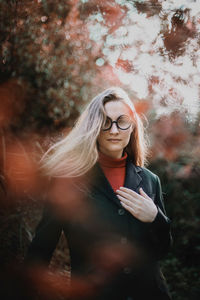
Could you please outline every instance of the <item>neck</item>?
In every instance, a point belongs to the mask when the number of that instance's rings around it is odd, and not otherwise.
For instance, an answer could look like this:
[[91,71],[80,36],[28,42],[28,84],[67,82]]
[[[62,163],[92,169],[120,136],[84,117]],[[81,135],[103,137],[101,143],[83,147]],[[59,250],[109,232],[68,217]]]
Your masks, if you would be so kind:
[[105,167],[111,167],[115,168],[124,167],[126,164],[127,154],[125,151],[124,154],[121,158],[114,158],[110,156],[108,156],[105,154],[99,151],[98,153],[99,155],[99,159],[98,159],[100,163],[100,165],[104,166]]

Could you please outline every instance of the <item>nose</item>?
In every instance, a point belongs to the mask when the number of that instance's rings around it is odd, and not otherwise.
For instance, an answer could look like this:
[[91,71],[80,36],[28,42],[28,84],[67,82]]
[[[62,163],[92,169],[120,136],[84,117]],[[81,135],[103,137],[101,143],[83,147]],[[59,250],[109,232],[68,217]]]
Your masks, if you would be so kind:
[[110,133],[113,133],[114,134],[119,132],[119,130],[116,123],[113,123],[111,128],[110,129]]

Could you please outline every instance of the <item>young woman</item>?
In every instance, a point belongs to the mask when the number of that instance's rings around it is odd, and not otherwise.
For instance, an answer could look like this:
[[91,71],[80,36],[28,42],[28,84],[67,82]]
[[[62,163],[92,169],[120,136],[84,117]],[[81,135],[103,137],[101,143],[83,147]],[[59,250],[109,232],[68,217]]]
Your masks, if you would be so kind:
[[[159,177],[144,167],[147,150],[142,123],[131,101],[125,91],[120,88],[114,87],[105,90],[94,98],[85,109],[69,134],[50,148],[42,159],[42,168],[51,179],[43,217],[36,229],[36,233],[28,250],[26,261],[30,263],[42,263],[48,265],[63,229],[68,243],[71,262],[71,284],[81,278],[86,284],[88,291],[77,299],[114,300],[144,300],[148,299],[167,300],[171,299],[158,262],[167,252],[171,242],[170,226],[171,220],[166,216]],[[75,299],[72,292],[70,299]]]

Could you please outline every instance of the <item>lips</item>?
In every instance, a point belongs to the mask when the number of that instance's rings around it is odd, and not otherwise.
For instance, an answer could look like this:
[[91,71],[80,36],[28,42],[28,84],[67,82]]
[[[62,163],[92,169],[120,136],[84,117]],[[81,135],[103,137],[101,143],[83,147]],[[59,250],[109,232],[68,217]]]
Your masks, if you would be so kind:
[[122,141],[119,139],[108,139],[108,141],[115,142]]

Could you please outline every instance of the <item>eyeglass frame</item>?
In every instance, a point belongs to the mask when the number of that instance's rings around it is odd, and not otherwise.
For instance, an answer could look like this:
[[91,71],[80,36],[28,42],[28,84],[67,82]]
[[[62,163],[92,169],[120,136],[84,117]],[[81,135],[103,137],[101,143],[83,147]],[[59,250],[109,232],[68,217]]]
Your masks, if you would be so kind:
[[127,115],[121,115],[114,121],[109,117],[107,115],[106,119],[107,117],[111,122],[111,124],[109,128],[105,129],[102,128],[102,131],[107,131],[111,129],[114,122],[116,124],[117,128],[121,130],[125,130],[129,129],[132,124],[132,122],[130,122],[130,124],[127,128],[123,129],[120,127],[119,128],[118,121],[120,118],[120,117],[125,116],[127,116],[129,118]]

